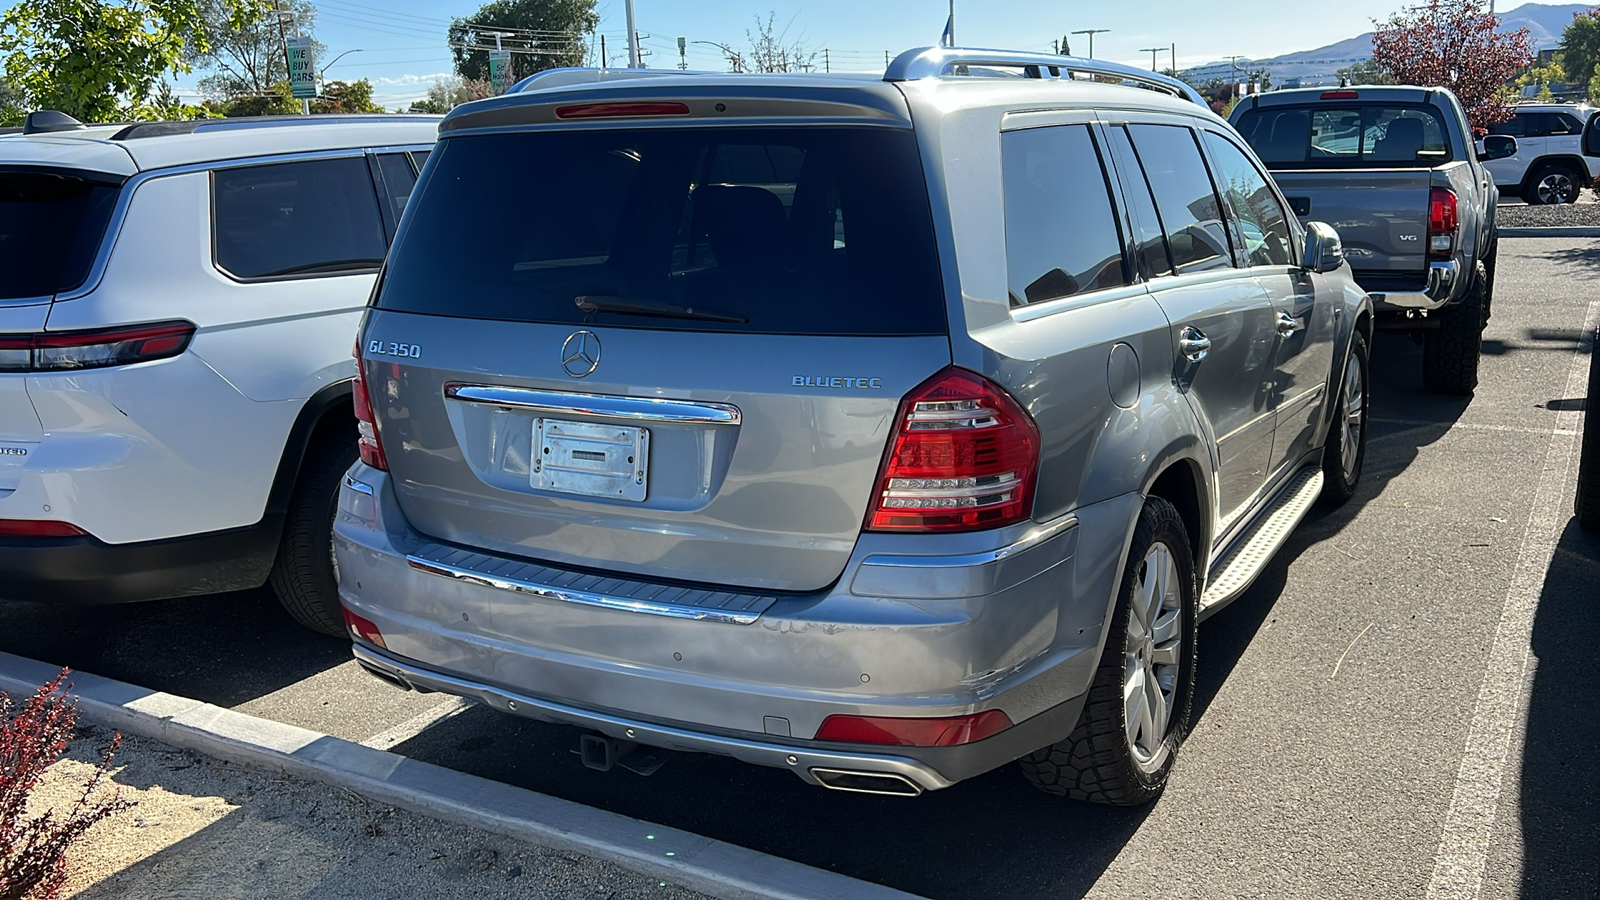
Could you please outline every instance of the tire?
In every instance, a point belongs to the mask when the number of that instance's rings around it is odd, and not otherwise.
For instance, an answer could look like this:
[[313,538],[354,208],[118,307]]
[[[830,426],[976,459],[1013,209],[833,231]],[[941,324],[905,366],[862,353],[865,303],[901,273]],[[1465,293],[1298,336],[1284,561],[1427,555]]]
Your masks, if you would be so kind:
[[347,637],[337,589],[337,573],[332,551],[332,527],[342,477],[358,457],[354,434],[347,439],[326,439],[313,445],[301,467],[276,559],[268,580],[281,605],[299,624],[329,636]]
[[1426,333],[1424,342],[1423,373],[1425,388],[1436,393],[1465,396],[1472,395],[1477,385],[1484,319],[1483,306],[1487,284],[1487,276],[1484,264],[1480,262],[1475,265],[1473,280],[1466,295],[1460,303],[1443,309],[1438,313],[1439,327]]
[[1600,362],[1595,358],[1600,352],[1600,328],[1595,335],[1596,343],[1592,345],[1587,392],[1586,409],[1581,443],[1576,500],[1576,512],[1579,525],[1586,530],[1600,530],[1600,420],[1600,368]]
[[1358,328],[1353,335],[1349,354],[1339,378],[1337,399],[1324,453],[1324,487],[1320,497],[1326,506],[1342,505],[1354,495],[1360,481],[1367,441],[1367,422],[1370,408],[1369,379],[1370,352],[1365,335]]
[[1494,291],[1498,244],[1498,235],[1497,229],[1491,238],[1488,251],[1483,258],[1483,264],[1486,276],[1482,312],[1482,318],[1485,328],[1490,318]]
[[1570,203],[1577,201],[1583,179],[1580,175],[1568,166],[1557,164],[1545,164],[1536,169],[1523,192],[1523,198],[1528,205]]
[[[1104,649],[1077,727],[1066,739],[1019,759],[1022,774],[1035,786],[1048,793],[1080,800],[1124,806],[1144,805],[1156,799],[1163,790],[1177,752],[1188,731],[1196,661],[1197,580],[1185,526],[1174,505],[1155,496],[1146,500],[1137,522]],[[1157,737],[1153,715],[1141,726],[1135,714],[1136,735],[1128,734],[1129,706],[1138,703],[1140,709],[1149,709],[1150,690],[1136,690],[1127,702],[1123,696],[1131,674],[1153,687],[1166,709],[1166,722]],[[1153,603],[1143,599],[1148,575],[1162,571],[1173,590],[1153,591],[1157,628],[1146,630],[1139,612]],[[1169,667],[1159,664],[1159,659],[1173,660]],[[1153,639],[1162,634],[1169,635],[1161,642]]]

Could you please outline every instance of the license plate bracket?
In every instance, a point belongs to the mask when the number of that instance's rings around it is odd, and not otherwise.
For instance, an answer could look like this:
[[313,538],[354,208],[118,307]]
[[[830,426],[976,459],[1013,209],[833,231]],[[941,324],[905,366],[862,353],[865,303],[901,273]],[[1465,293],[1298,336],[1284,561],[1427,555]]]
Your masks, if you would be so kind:
[[641,502],[646,499],[648,487],[649,430],[642,427],[603,424],[538,417],[533,424],[532,445],[534,459],[530,481],[534,489],[554,492]]

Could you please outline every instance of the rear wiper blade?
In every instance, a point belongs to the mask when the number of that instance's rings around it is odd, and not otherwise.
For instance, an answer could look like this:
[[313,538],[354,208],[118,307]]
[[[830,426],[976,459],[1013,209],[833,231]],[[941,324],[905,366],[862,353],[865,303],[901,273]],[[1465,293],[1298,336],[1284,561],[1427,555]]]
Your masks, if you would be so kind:
[[603,312],[631,315],[689,319],[744,324],[748,323],[748,319],[711,310],[692,308],[638,298],[598,295],[584,295],[575,297],[575,306],[586,313]]

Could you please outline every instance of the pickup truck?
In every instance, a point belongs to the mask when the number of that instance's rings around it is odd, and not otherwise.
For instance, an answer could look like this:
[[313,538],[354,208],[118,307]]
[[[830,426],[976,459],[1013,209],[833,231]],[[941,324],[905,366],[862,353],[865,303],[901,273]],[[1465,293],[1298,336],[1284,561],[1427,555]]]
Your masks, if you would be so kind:
[[1301,221],[1316,219],[1335,225],[1357,283],[1373,297],[1379,328],[1410,332],[1423,343],[1423,382],[1430,391],[1470,396],[1477,386],[1482,331],[1489,318],[1497,243],[1495,219],[1498,191],[1484,162],[1514,155],[1517,143],[1509,136],[1491,136],[1479,148],[1459,100],[1448,89],[1407,86],[1363,86],[1351,88],[1287,90],[1244,98],[1233,110],[1229,119],[1261,157]]

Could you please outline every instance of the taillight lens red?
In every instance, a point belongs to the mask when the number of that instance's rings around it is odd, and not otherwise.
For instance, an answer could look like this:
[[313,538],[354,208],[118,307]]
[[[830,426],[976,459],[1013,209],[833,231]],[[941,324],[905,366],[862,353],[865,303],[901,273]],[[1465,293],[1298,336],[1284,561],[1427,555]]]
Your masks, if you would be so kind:
[[575,105],[556,107],[555,114],[558,118],[567,119],[688,115],[691,111],[686,104],[679,102],[598,102]]
[[1428,239],[1428,256],[1447,258],[1451,255],[1459,225],[1457,196],[1447,188],[1435,187],[1430,192]]
[[926,747],[951,746],[978,741],[1012,727],[1009,717],[1001,710],[988,710],[983,712],[959,717],[926,718],[876,717],[849,715],[831,715],[824,720],[815,737],[818,741]]
[[1324,92],[1319,96],[1324,100],[1350,100],[1359,99],[1359,92],[1352,90],[1334,90]]
[[342,608],[344,620],[350,633],[355,637],[383,649],[387,649],[384,639],[376,624],[365,618],[352,612],[347,608]]
[[87,535],[86,531],[70,523],[53,520],[22,520],[0,519],[0,537],[73,537]]
[[955,531],[993,528],[1025,520],[1031,515],[1040,444],[1039,431],[1031,418],[1000,386],[971,372],[951,366],[917,388],[902,401],[865,526],[872,531]]
[[101,329],[0,336],[0,372],[60,372],[141,363],[177,356],[187,349],[196,331],[196,326],[188,322],[168,322],[147,325]]
[[358,422],[358,448],[361,461],[372,468],[387,471],[388,467],[373,413],[358,342],[352,353],[356,362],[356,376],[352,386],[352,397],[355,414]]

